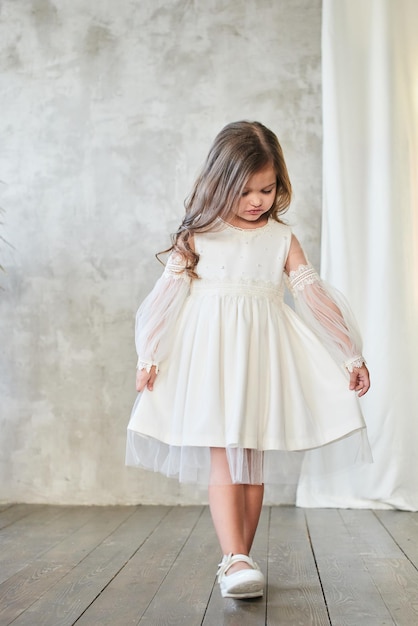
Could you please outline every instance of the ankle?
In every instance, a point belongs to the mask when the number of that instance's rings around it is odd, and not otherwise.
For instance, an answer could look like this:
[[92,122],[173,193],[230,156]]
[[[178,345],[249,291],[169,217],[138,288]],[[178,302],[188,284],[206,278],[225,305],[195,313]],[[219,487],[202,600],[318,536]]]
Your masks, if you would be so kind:
[[230,553],[224,555],[222,562],[220,566],[224,571],[224,575],[229,575],[237,572],[243,570],[249,570],[257,568],[257,566],[249,555],[242,552],[240,553],[236,552],[234,553],[230,552]]
[[229,575],[242,570],[249,569],[253,569],[249,564],[243,561],[238,561],[232,565],[231,566],[225,575]]

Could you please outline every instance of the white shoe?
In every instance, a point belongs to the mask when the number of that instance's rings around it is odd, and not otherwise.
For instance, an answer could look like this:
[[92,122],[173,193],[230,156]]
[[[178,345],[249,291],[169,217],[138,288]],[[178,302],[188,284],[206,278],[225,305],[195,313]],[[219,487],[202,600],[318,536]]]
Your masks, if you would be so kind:
[[[218,570],[217,575],[222,596],[232,598],[239,599],[259,597],[263,595],[265,582],[264,577],[256,563],[249,556],[240,554],[234,555],[230,554],[224,556]],[[251,566],[251,569],[243,569],[229,575],[226,574],[230,567],[237,562],[244,562]]]

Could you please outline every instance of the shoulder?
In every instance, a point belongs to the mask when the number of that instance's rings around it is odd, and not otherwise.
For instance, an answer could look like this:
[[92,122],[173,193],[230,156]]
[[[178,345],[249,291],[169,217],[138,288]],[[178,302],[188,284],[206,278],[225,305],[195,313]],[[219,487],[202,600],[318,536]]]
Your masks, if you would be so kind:
[[281,222],[277,222],[277,221],[271,218],[270,218],[269,222],[270,226],[270,230],[278,235],[285,237],[291,238],[292,236],[292,231],[290,227],[286,224]]
[[270,234],[272,243],[275,247],[279,247],[283,254],[285,259],[288,256],[292,241],[293,236],[291,228],[287,225],[281,222],[271,219],[270,221],[270,225],[268,230]]
[[289,249],[286,262],[285,269],[288,274],[292,271],[297,270],[301,265],[304,266],[308,263],[306,256],[300,243],[296,236],[292,232],[291,239]]

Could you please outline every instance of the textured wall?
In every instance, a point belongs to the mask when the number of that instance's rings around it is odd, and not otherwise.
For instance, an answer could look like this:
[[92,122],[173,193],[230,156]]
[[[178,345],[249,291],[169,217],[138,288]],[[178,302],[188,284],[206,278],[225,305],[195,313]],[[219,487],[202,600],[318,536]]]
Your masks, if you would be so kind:
[[[312,259],[318,261],[321,182],[320,44],[320,0],[200,0],[88,0],[3,0],[0,5],[0,96],[1,100],[0,205],[5,209],[3,235],[14,247],[0,245],[0,262],[7,270],[0,277],[4,290],[0,292],[0,501],[76,503],[197,502],[205,495],[190,487],[182,487],[161,477],[124,467],[125,430],[134,396],[133,318],[138,304],[161,271],[152,254],[168,244],[168,237],[181,218],[183,200],[215,134],[225,123],[238,119],[257,119],[272,127],[282,140],[295,190],[295,200],[288,218],[304,242]],[[280,501],[281,495],[272,493],[271,501]]]

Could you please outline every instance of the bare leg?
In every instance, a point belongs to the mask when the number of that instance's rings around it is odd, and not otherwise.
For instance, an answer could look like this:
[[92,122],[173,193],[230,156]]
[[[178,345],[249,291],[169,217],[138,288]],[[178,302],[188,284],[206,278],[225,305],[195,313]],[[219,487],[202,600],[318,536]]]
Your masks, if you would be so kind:
[[[209,488],[209,504],[214,525],[223,554],[242,554],[249,555],[258,523],[263,499],[263,485],[252,485],[232,484],[225,450],[221,448],[211,448],[211,484]],[[250,566],[244,562],[238,562],[230,568],[230,573]]]
[[264,490],[264,485],[243,485],[244,489],[245,509],[245,513],[244,517],[245,521],[245,526],[244,530],[245,534],[245,541],[247,548],[246,554],[250,553],[254,538],[258,525],[263,502]]

